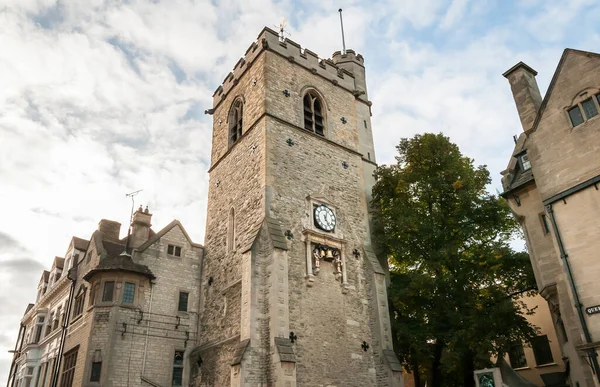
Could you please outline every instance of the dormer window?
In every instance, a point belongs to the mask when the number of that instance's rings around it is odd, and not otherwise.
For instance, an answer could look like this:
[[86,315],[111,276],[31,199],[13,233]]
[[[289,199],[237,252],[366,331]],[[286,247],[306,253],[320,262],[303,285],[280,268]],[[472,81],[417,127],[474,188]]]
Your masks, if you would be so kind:
[[323,105],[318,95],[313,91],[308,91],[305,95],[303,99],[304,123],[304,128],[309,131],[313,132],[319,135],[324,136],[324,124]]
[[523,170],[525,171],[531,169],[531,164],[528,155],[525,154],[520,157]]
[[243,102],[241,98],[239,98],[234,101],[230,110],[228,118],[229,128],[229,145],[230,147],[241,138],[242,134],[243,112]]
[[598,109],[600,106],[600,94],[598,94],[593,97],[586,99],[567,110],[572,126],[575,127],[594,117],[598,115]]

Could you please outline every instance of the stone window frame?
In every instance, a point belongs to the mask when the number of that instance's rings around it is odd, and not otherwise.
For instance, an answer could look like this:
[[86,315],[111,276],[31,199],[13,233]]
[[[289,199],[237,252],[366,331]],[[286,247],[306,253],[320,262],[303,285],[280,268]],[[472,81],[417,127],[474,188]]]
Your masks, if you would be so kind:
[[[312,86],[306,86],[300,91],[300,96],[298,110],[300,112],[299,117],[299,127],[306,131],[314,134],[320,137],[329,138],[329,129],[328,122],[329,124],[328,116],[329,108],[326,100],[322,92],[319,91],[316,87]],[[304,100],[307,94],[313,94],[313,96],[317,97],[321,105],[321,112],[323,125],[323,133],[322,135],[315,132],[314,125],[313,121],[313,129],[311,130],[305,128]]]
[[[234,98],[230,106],[227,116],[226,122],[227,126],[228,146],[229,149],[233,147],[236,143],[240,141],[244,133],[243,129],[244,123],[245,101],[243,96],[239,95]],[[239,107],[239,118],[236,113]],[[236,118],[235,121],[231,119]]]
[[87,290],[87,288],[83,285],[81,285],[75,297],[73,307],[72,317],[73,321],[74,321],[81,316],[82,316],[85,309],[85,301]]
[[[586,88],[578,93],[572,100],[571,103],[563,108],[565,117],[569,125],[572,129],[581,127],[589,121],[593,121],[600,116],[600,88]],[[596,109],[597,114],[588,119],[584,109],[582,104],[590,99],[592,100]],[[576,107],[584,120],[580,124],[574,125],[569,112]]]
[[[172,352],[173,354],[173,361],[171,365],[171,386],[178,387],[183,386],[184,384],[185,368],[185,359],[186,361],[185,349],[181,349],[176,347]],[[181,370],[181,384],[173,384],[173,378],[174,374],[176,368]],[[177,353],[181,353],[181,364],[178,364],[174,361],[176,360],[175,358]]]
[[[121,300],[121,304],[128,305],[134,305],[136,300],[136,296],[139,290],[139,288],[137,282],[126,278],[123,280],[122,287],[122,291],[119,298]],[[127,302],[125,301],[126,287],[127,284],[133,285],[133,293],[131,302]]]
[[77,346],[63,355],[63,368],[61,374],[61,380],[60,387],[71,387],[73,383],[74,376],[76,368],[78,355],[79,346]]
[[[114,278],[106,278],[108,279],[103,279],[101,283],[101,289],[102,295],[101,300],[100,302],[104,304],[111,304],[116,300],[114,299],[118,299],[117,285],[118,281]],[[109,300],[105,300],[106,285],[109,283],[112,283],[112,290],[111,299]]]
[[[183,246],[173,243],[167,243],[166,253],[168,257],[181,258],[183,257]],[[169,248],[172,247],[173,247],[173,254],[170,254],[169,252]],[[179,248],[179,251],[180,255],[177,255],[175,254],[177,250],[175,249]]]
[[[189,289],[185,288],[178,288],[176,291],[175,298],[177,301],[175,304],[175,314],[178,315],[186,315],[191,312],[190,311],[191,301],[190,303],[192,293]],[[179,306],[180,296],[181,293],[187,293],[188,296],[187,301],[186,309],[185,311],[181,310],[179,310]]]

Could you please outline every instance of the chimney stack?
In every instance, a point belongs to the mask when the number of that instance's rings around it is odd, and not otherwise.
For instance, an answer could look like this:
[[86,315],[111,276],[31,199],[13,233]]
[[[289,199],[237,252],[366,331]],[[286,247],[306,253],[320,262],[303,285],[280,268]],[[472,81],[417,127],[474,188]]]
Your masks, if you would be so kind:
[[522,125],[524,131],[528,131],[532,128],[542,102],[542,98],[535,77],[538,73],[523,62],[519,62],[502,75],[509,80],[513,95]]
[[140,246],[144,243],[149,239],[149,234],[151,226],[151,220],[152,214],[150,214],[147,205],[144,211],[141,205],[133,215],[131,238],[129,246],[134,249]]
[[98,223],[98,230],[103,234],[103,239],[107,241],[118,242],[119,240],[120,230],[121,224],[115,221],[103,219]]

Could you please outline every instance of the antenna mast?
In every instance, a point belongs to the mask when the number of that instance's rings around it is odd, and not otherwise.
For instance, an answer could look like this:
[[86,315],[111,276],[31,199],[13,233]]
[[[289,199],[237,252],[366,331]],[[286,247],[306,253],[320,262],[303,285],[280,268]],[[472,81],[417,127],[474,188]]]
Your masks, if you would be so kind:
[[124,250],[121,254],[120,257],[130,256],[129,251],[128,253],[130,241],[131,227],[133,221],[134,205],[135,207],[134,200],[134,196],[136,196],[140,192],[144,190],[142,189],[126,194],[126,197],[131,197],[132,201],[132,206],[130,218],[130,225],[129,223],[127,238]]
[[341,29],[342,39],[343,49],[342,54],[345,55],[346,53],[345,39],[344,34],[343,23],[342,12],[342,8],[339,9],[340,19]]
[[144,189],[141,189],[130,193],[126,193],[126,197],[131,197],[132,201],[132,206],[130,218],[130,226],[133,220],[134,206],[134,196],[135,196],[140,193]]

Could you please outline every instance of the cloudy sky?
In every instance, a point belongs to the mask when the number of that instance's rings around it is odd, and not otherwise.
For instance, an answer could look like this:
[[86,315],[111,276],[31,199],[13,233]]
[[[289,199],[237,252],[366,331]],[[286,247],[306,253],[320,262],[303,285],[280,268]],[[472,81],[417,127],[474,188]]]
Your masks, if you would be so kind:
[[479,164],[487,164],[495,179],[491,189],[500,188],[499,176],[512,149],[512,136],[521,130],[508,82],[500,75],[521,59],[537,70],[540,89],[544,92],[565,46],[598,52],[600,5],[596,0],[388,0],[384,1],[276,0],[0,0],[0,383],[6,379],[10,362],[8,351],[15,343],[19,320],[28,302],[33,301],[40,272],[51,265],[54,256],[63,256],[72,235],[88,238],[102,217],[127,223],[131,204],[124,194],[143,188],[136,202],[149,205],[156,230],[176,218],[181,220],[195,241],[202,243],[204,235],[211,122],[202,112],[211,106],[212,93],[265,25],[273,28],[286,16],[292,39],[325,58],[341,47],[337,8],[343,7],[347,45],[365,56],[378,159],[381,164],[392,161],[398,139],[427,131],[443,131]]

